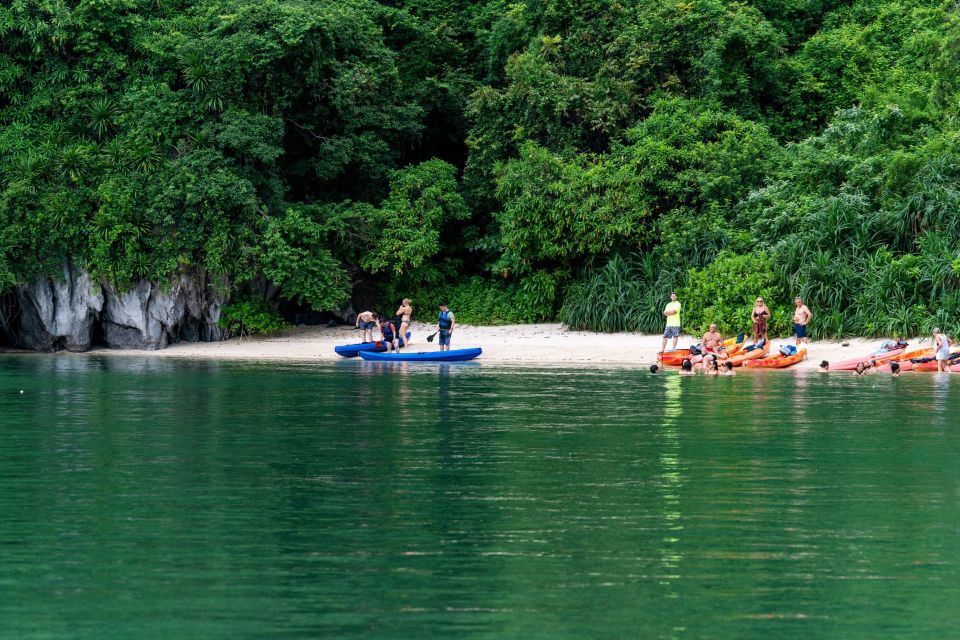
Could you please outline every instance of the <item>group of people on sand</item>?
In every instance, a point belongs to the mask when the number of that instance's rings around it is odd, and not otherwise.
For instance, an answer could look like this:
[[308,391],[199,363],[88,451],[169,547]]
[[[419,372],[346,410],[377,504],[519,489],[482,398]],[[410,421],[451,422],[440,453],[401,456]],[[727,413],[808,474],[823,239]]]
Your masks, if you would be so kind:
[[[670,296],[670,302],[664,307],[663,314],[666,319],[666,325],[662,341],[661,352],[665,352],[668,340],[672,340],[671,351],[676,350],[677,342],[680,334],[682,306],[675,291]],[[770,317],[770,311],[762,297],[757,297],[750,316],[753,334],[753,344],[768,341],[768,321]],[[814,315],[799,296],[794,299],[795,307],[793,318],[794,332],[797,346],[808,342],[807,326]],[[711,324],[708,332],[703,335],[701,342],[701,349],[704,354],[713,354],[722,360],[727,358],[723,345],[724,339],[717,329],[717,324]]]
[[[388,318],[373,311],[364,311],[357,315],[356,322],[356,328],[363,330],[363,342],[374,342],[374,331],[379,332],[380,339],[388,351],[400,351],[401,347],[406,346],[409,335],[409,328],[413,313],[412,300],[408,298],[404,298],[393,317]],[[455,328],[455,316],[445,303],[440,303],[436,331],[434,335],[438,335],[438,340],[441,351],[449,350],[452,334]]]

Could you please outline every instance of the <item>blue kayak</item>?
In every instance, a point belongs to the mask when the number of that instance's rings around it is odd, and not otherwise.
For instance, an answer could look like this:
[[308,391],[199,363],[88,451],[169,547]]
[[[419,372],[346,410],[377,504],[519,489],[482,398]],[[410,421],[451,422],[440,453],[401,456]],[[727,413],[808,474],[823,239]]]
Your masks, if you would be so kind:
[[[370,342],[347,345],[335,346],[335,352],[340,356],[349,358],[356,357],[362,352],[366,351],[383,352],[387,350],[386,344],[380,340],[376,342]],[[405,342],[401,338],[400,343],[401,346],[405,346]],[[411,333],[407,332],[407,340]]]
[[482,352],[482,348],[464,349],[444,351],[420,352],[380,353],[369,351],[360,351],[360,357],[365,360],[371,361],[394,362],[455,362],[472,360],[480,356]]

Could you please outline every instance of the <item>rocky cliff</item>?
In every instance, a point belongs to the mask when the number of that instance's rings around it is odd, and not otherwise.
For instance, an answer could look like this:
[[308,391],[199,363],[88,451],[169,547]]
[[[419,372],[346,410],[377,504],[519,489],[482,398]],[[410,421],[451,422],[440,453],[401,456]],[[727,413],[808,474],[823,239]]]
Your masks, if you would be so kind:
[[37,351],[87,351],[97,339],[108,347],[156,350],[178,341],[216,341],[223,337],[217,325],[222,307],[226,302],[227,279],[221,278],[210,279],[204,272],[184,273],[163,286],[142,280],[130,289],[121,290],[105,282],[96,282],[85,270],[73,268],[69,263],[64,265],[62,277],[53,278],[41,277],[18,290],[7,330],[16,346]]

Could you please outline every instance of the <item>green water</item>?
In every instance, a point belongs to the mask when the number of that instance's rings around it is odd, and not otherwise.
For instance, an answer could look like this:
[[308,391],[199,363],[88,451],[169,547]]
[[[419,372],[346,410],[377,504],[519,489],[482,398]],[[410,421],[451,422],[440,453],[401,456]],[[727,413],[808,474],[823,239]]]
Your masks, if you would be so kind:
[[762,371],[729,379],[652,376],[641,370],[510,369],[479,365],[394,367],[360,362],[314,365],[183,362],[148,358],[10,357],[0,360],[0,634],[5,638],[830,638],[947,638],[960,636],[960,379],[918,374],[897,378]]

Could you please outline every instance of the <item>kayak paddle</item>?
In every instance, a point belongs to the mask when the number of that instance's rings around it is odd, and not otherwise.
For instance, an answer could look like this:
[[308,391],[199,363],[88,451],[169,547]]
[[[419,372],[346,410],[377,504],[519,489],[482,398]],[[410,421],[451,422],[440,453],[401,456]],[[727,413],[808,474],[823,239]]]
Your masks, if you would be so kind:
[[434,339],[434,338],[438,332],[435,332],[435,333],[428,336],[427,337],[426,339],[428,343],[432,343]]

